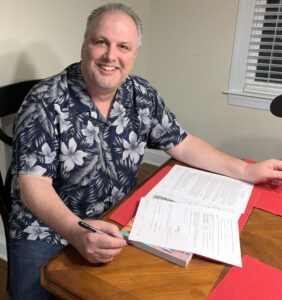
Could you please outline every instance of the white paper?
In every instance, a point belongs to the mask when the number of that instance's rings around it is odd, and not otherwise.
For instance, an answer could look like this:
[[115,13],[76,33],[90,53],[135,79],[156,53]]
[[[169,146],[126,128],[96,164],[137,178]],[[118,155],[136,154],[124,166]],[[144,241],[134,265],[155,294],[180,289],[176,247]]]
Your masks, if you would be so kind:
[[175,165],[165,177],[150,191],[149,196],[159,196],[177,202],[185,203],[196,206],[208,207],[237,213],[239,219],[240,214],[244,212],[252,191],[253,185],[245,182],[224,176],[199,170],[178,165]]
[[141,199],[131,232],[129,238],[131,240],[157,245],[157,246],[171,248],[176,250],[187,251],[241,267],[241,257],[239,236],[238,223],[236,214],[221,211],[207,208],[196,207],[182,203],[177,203],[161,200],[153,199],[149,197]]

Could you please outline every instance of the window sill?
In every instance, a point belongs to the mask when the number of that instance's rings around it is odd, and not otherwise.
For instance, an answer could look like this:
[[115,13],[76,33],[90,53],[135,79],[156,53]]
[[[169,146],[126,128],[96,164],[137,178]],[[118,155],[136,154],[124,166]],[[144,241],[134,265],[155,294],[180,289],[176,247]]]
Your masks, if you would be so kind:
[[273,96],[250,93],[245,93],[238,91],[228,91],[223,93],[228,95],[228,103],[231,105],[241,106],[243,107],[254,108],[258,109],[269,110],[271,102],[274,98]]

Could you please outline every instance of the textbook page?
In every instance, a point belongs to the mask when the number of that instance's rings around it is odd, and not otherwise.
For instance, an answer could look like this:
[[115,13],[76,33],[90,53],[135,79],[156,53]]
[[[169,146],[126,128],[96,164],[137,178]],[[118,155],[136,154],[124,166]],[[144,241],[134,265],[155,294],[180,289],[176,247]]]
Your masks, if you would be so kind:
[[247,183],[236,179],[183,166],[175,165],[163,179],[149,192],[148,196],[184,203],[196,206],[208,207],[233,212],[237,214],[239,219],[240,214],[244,212],[253,188],[253,184]]
[[172,248],[172,249],[194,253],[233,265],[241,266],[241,257],[239,236],[238,223],[236,214],[221,211],[207,208],[196,207],[182,203],[177,203],[145,197],[141,199],[130,234],[129,240],[152,244],[162,247]]

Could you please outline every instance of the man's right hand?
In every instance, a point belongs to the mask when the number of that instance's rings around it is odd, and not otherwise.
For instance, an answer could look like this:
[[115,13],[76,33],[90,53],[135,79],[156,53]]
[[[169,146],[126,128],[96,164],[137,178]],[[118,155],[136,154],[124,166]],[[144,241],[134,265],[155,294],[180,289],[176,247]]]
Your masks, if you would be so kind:
[[87,220],[87,223],[98,229],[113,236],[102,235],[98,233],[94,233],[79,226],[77,222],[81,220],[64,204],[52,186],[52,178],[34,175],[19,175],[19,182],[21,194],[21,198],[24,203],[30,210],[33,213],[48,226],[58,233],[76,248],[81,254],[86,259],[90,262],[95,263],[106,263],[112,260],[115,255],[119,254],[126,242],[119,231],[118,227],[110,223],[98,220]]
[[116,255],[120,253],[122,249],[126,244],[126,242],[123,236],[119,231],[117,226],[107,222],[98,220],[87,220],[87,223],[100,230],[110,235],[105,235],[93,232],[83,228],[81,228],[78,224],[73,233],[71,243],[80,253],[86,260],[92,263],[107,263],[111,261]]

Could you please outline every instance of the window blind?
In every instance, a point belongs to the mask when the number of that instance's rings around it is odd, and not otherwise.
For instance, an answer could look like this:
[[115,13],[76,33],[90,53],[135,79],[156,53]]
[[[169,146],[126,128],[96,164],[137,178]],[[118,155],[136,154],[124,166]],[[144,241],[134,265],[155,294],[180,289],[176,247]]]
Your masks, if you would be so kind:
[[282,93],[282,0],[256,0],[249,44],[245,78],[244,92],[264,93],[276,95]]

